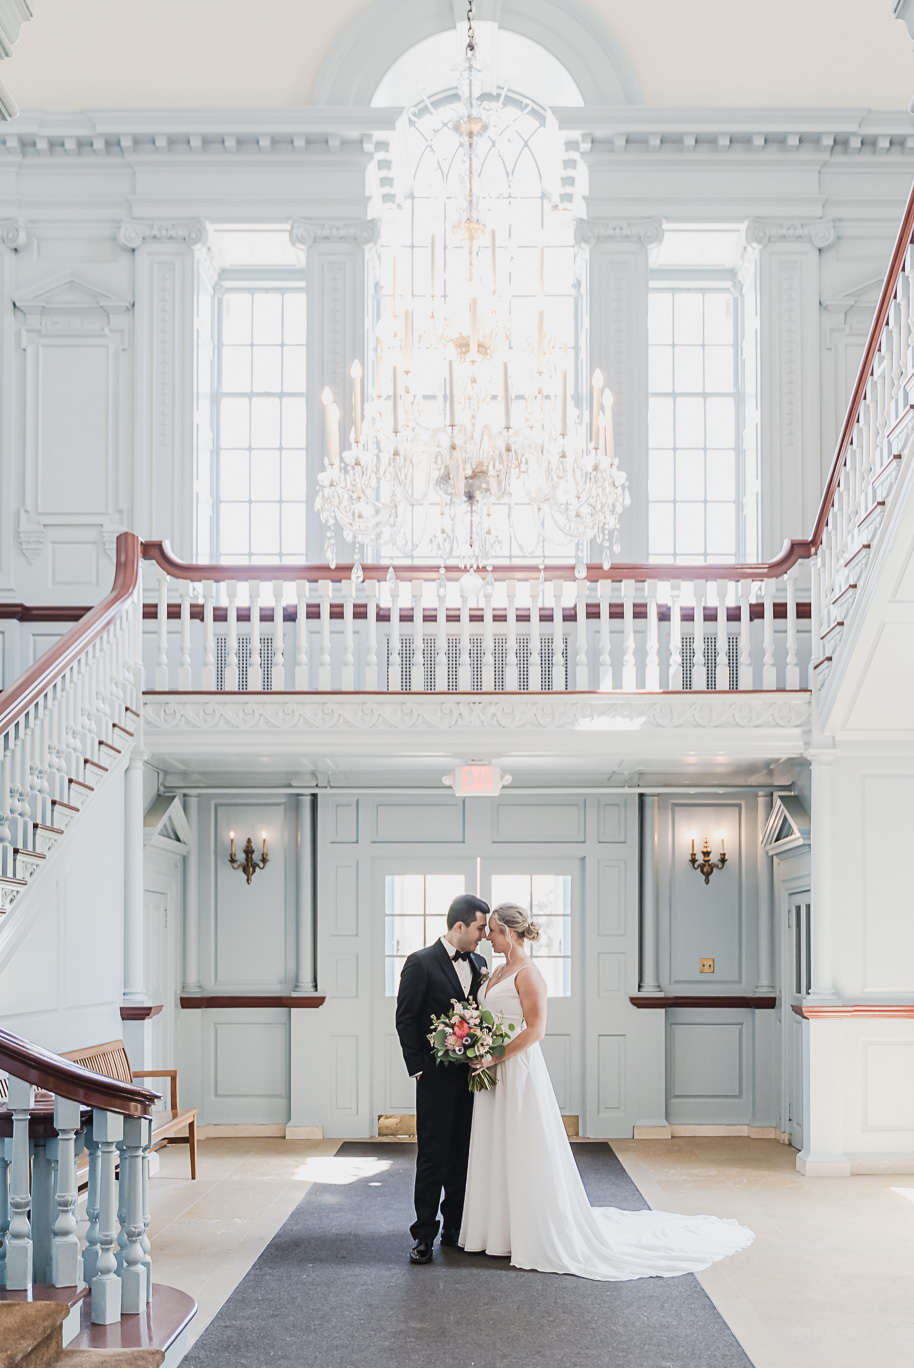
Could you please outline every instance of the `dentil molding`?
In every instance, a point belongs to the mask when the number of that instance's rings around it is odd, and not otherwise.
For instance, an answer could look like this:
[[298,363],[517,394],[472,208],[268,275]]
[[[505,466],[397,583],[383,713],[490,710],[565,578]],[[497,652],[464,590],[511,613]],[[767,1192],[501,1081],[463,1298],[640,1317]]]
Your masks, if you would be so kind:
[[306,250],[318,242],[342,243],[347,242],[355,243],[363,247],[374,245],[379,240],[379,225],[377,220],[330,222],[293,219],[290,229],[290,239],[293,246]]
[[16,251],[21,250],[27,245],[28,237],[27,223],[20,219],[10,219],[8,220],[0,220],[0,243],[10,249]]
[[117,241],[120,246],[130,250],[135,250],[147,243],[178,243],[190,246],[204,246],[207,241],[206,223],[199,219],[167,222],[123,220],[118,229]]
[[746,226],[746,245],[762,248],[773,242],[807,242],[821,250],[832,246],[837,240],[837,230],[834,222],[828,219],[805,221],[750,218]]
[[602,695],[514,697],[425,697],[401,694],[360,699],[310,694],[272,699],[222,695],[144,700],[144,724],[153,731],[320,731],[335,729],[352,732],[381,731],[479,729],[497,732],[532,728],[548,731],[586,727],[625,730],[655,728],[807,728],[810,722],[810,698],[803,694],[717,696],[678,694],[660,698],[625,695]]
[[575,228],[575,238],[578,245],[591,247],[603,242],[626,241],[634,241],[649,247],[660,245],[664,236],[662,220],[658,216],[641,220],[608,221],[604,220],[582,220],[577,222]]

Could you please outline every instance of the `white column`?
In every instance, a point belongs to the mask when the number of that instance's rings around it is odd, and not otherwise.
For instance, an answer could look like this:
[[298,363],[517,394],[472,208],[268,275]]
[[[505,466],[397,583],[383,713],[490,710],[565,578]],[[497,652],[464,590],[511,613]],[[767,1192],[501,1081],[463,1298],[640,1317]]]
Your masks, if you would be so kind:
[[640,801],[641,831],[641,945],[641,966],[639,992],[643,994],[661,994],[659,962],[658,836],[659,814],[659,798],[655,795],[642,795]]
[[827,751],[810,753],[811,767],[811,813],[813,825],[811,846],[811,998],[834,1001],[834,938],[833,923],[837,908],[835,884],[835,853],[833,844],[836,832],[834,803],[835,753]]
[[192,836],[192,847],[184,863],[183,987],[182,992],[201,992],[199,961],[199,802],[198,794],[182,794],[182,804]]
[[125,774],[124,817],[125,830],[124,869],[124,1003],[143,1003],[147,1001],[144,976],[144,919],[143,830],[144,808],[143,778],[145,752],[134,749]]
[[590,354],[583,369],[586,394],[593,369],[600,368],[614,397],[613,416],[615,446],[621,469],[627,472],[633,501],[621,522],[622,560],[637,562],[647,560],[647,464],[643,457],[647,449],[648,375],[647,309],[648,295],[648,249],[662,240],[663,230],[659,219],[619,221],[603,217],[601,199],[605,198],[606,209],[612,206],[613,178],[618,176],[618,157],[603,166],[606,153],[595,151],[583,154],[591,177],[587,221],[577,224],[578,244],[589,249],[587,314],[590,324]]
[[758,917],[757,926],[757,981],[755,992],[761,995],[775,994],[773,943],[773,879],[772,858],[762,846],[762,841],[772,810],[772,795],[766,791],[759,791],[757,795],[757,838]]
[[313,818],[312,813],[313,799],[308,795],[299,795],[297,799],[297,867],[296,912],[296,930],[297,944],[295,993],[307,994],[316,992],[314,956],[313,852]]

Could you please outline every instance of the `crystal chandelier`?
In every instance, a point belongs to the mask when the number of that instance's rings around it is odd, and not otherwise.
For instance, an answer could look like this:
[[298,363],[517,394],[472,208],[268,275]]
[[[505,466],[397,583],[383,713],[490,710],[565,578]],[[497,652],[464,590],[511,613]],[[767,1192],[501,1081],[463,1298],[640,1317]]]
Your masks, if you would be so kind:
[[[470,572],[471,591],[482,584],[475,572],[505,554],[495,508],[505,510],[512,540],[526,557],[545,563],[547,540],[575,544],[575,573],[583,578],[591,542],[600,546],[606,569],[618,547],[618,526],[622,511],[630,503],[626,475],[619,469],[614,449],[611,394],[595,370],[588,400],[580,414],[569,397],[569,356],[544,329],[543,246],[540,250],[536,333],[527,340],[512,335],[508,302],[499,297],[494,230],[484,222],[478,193],[480,142],[498,116],[479,100],[482,89],[470,0],[466,49],[458,83],[461,107],[450,124],[461,150],[463,193],[452,229],[466,244],[466,277],[461,286],[449,278],[443,300],[437,293],[435,235],[430,238],[430,310],[420,325],[414,308],[400,306],[396,257],[393,263],[392,311],[379,329],[392,353],[390,400],[381,397],[382,341],[378,342],[375,393],[363,401],[361,363],[351,365],[353,422],[346,450],[341,450],[339,408],[330,389],[323,390],[327,449],[315,505],[324,526],[327,563],[336,565],[336,527],[353,547],[353,580],[362,580],[361,559],[374,548],[387,558],[415,556],[420,550],[443,565],[456,561]],[[413,367],[416,354],[437,357],[438,391],[430,398],[416,391]],[[525,545],[514,516],[519,505],[534,513],[535,542]]]

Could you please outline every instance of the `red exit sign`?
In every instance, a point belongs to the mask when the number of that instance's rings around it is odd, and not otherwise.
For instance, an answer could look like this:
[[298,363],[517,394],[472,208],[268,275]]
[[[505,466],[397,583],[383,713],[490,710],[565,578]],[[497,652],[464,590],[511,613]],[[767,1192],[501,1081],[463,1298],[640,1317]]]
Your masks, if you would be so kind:
[[481,763],[469,763],[457,768],[452,775],[446,776],[444,782],[453,786],[454,794],[460,797],[471,796],[498,796],[504,785],[511,783],[511,776],[502,773],[498,766]]

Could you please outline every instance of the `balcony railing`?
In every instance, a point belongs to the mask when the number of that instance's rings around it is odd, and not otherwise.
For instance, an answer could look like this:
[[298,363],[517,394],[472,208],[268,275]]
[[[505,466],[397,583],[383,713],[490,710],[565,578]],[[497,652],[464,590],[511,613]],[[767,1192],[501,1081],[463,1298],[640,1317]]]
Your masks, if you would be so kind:
[[589,567],[586,578],[576,579],[572,567],[501,567],[488,572],[476,597],[464,597],[462,571],[423,566],[393,569],[366,565],[362,582],[354,583],[349,567],[188,565],[177,560],[163,543],[143,543],[143,556],[155,577],[155,600],[145,602],[144,665],[147,692],[189,691],[490,692],[798,690],[806,687],[810,650],[810,606],[803,543],[769,565]]

